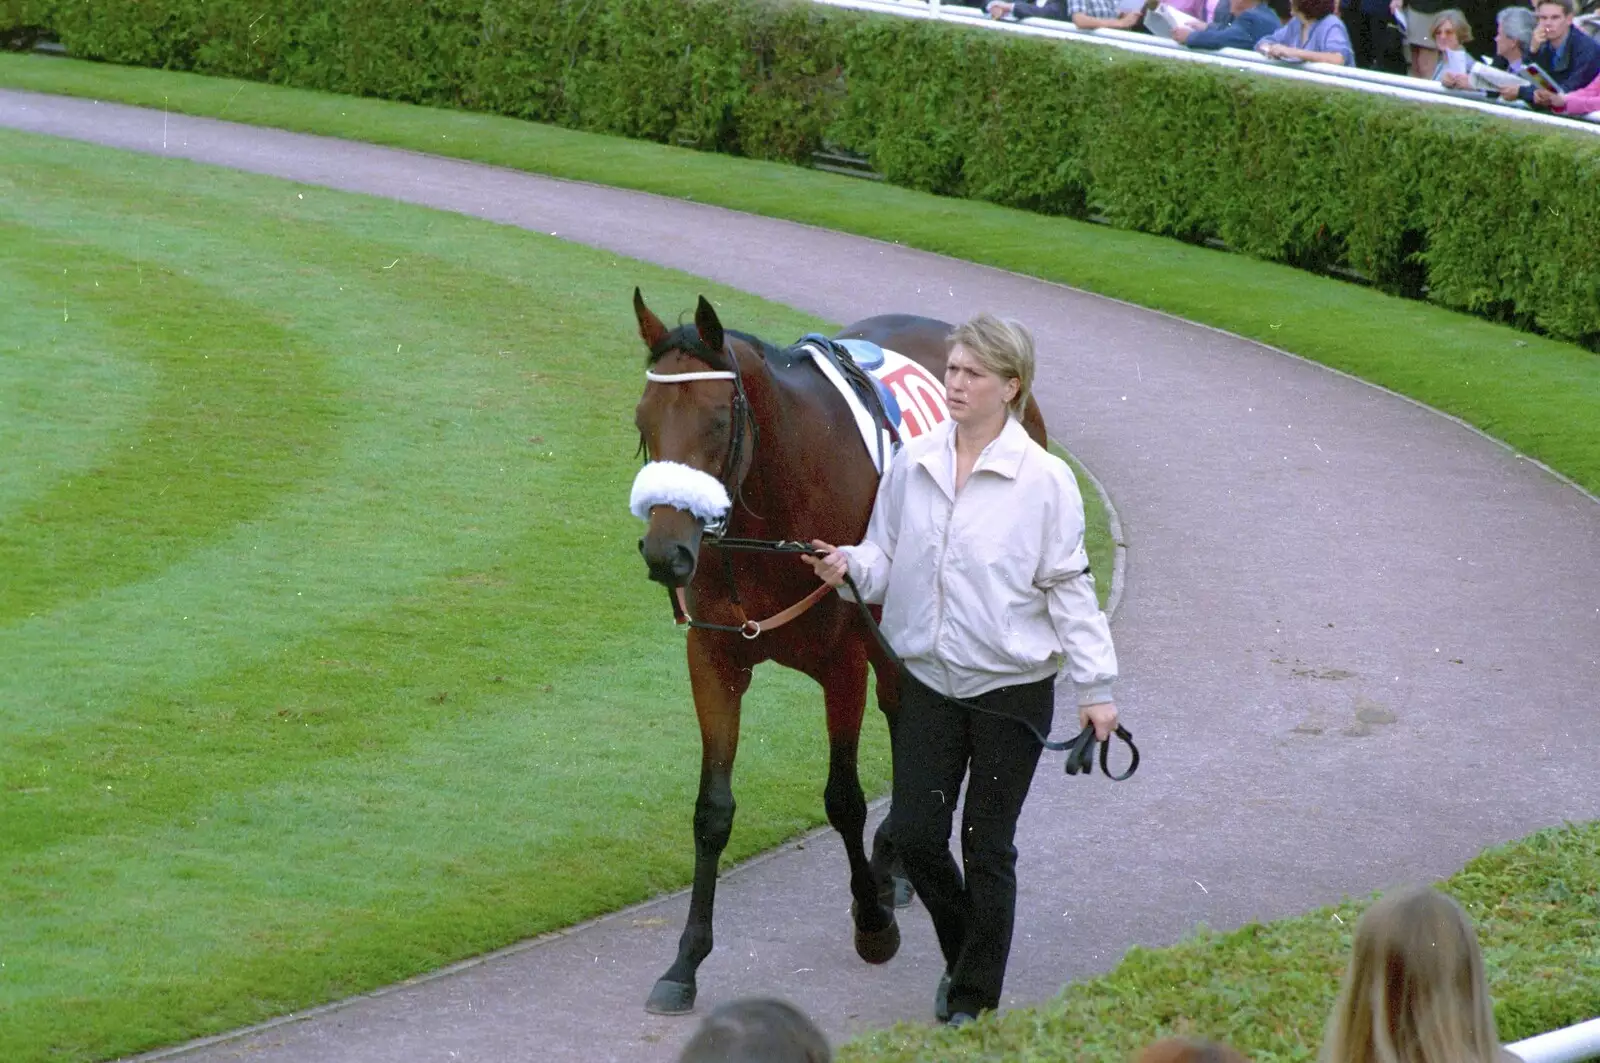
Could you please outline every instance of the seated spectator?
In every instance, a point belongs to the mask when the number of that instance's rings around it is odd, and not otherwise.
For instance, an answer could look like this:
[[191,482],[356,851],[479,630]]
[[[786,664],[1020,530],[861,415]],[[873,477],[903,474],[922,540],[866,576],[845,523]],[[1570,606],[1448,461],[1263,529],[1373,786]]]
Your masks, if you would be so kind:
[[832,1051],[824,1035],[805,1014],[784,1001],[768,998],[743,998],[724,1003],[707,1015],[677,1058],[680,1063],[831,1063]]
[[1471,68],[1473,60],[1463,47],[1473,39],[1471,29],[1461,11],[1454,9],[1447,9],[1434,16],[1430,38],[1437,55],[1434,65],[1433,80],[1443,82],[1448,75],[1466,76]]
[[1220,5],[1215,17],[1209,25],[1198,29],[1185,26],[1175,27],[1171,38],[1189,47],[1200,49],[1218,49],[1226,47],[1252,49],[1262,39],[1277,31],[1281,25],[1275,13],[1261,0],[1228,0],[1226,7]]
[[1140,9],[1124,12],[1119,11],[1117,0],[1046,0],[1041,5],[1019,0],[990,0],[986,9],[992,18],[999,19],[1009,16],[1016,18],[1040,17],[1069,21],[1078,29],[1112,28],[1130,29],[1136,25],[1141,15]]
[[1543,89],[1536,90],[1534,100],[1536,106],[1547,107],[1555,112],[1575,117],[1600,111],[1600,76],[1587,85],[1568,93],[1553,93]]
[[1271,35],[1258,42],[1255,49],[1270,58],[1295,60],[1352,66],[1354,59],[1346,27],[1336,13],[1337,0],[1290,0],[1290,20]]
[[1510,1063],[1514,1058],[1500,1046],[1477,935],[1466,914],[1454,900],[1436,889],[1424,887],[1394,890],[1373,904],[1357,923],[1352,954],[1339,997],[1330,1016],[1320,1063]]
[[1133,1063],[1249,1063],[1246,1057],[1230,1046],[1214,1041],[1174,1037],[1160,1040],[1149,1045],[1136,1056]]
[[[1531,8],[1509,7],[1499,11],[1496,17],[1497,32],[1494,38],[1496,53],[1492,66],[1512,73],[1520,73],[1532,48],[1531,40],[1536,26],[1536,18]],[[1456,89],[1472,89],[1470,78],[1467,74],[1446,74],[1440,81],[1446,87]]]
[[[1600,43],[1580,32],[1573,32],[1574,0],[1540,0],[1535,9],[1538,24],[1532,38],[1533,50],[1526,61],[1540,67],[1555,80],[1563,94],[1587,86],[1600,72]],[[1501,96],[1508,100],[1520,98],[1525,103],[1536,106],[1534,85],[1526,85],[1518,89],[1511,87],[1501,91]]]
[[1426,79],[1434,77],[1434,61],[1438,55],[1431,42],[1432,21],[1447,0],[1389,0],[1389,7],[1393,17],[1402,25],[1404,34],[1403,53],[1411,76]]

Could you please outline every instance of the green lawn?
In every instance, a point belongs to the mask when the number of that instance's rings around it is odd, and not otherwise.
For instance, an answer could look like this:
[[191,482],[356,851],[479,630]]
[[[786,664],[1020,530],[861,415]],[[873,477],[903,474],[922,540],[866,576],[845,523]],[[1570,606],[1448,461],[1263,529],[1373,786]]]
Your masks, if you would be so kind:
[[[0,630],[0,1060],[94,1060],[216,1031],[383,984],[686,884],[698,747],[679,634],[637,557],[626,496],[636,465],[632,415],[643,357],[629,302],[636,283],[665,316],[708,293],[729,323],[782,342],[832,324],[667,270],[475,220],[182,163],[0,131],[0,446]],[[820,823],[826,747],[820,699],[809,680],[768,667],[747,702],[732,862]],[[883,727],[870,716],[864,781],[881,794],[888,774]],[[1096,521],[1103,587],[1111,569],[1102,521]]]
[[726,157],[490,116],[179,73],[119,67],[56,58],[0,54],[0,85],[133,103],[186,113],[356,139],[711,203],[889,240],[1095,291],[1258,340],[1373,381],[1464,419],[1565,474],[1595,493],[1600,487],[1600,358],[1580,348],[1291,268],[1158,238],[778,164]]

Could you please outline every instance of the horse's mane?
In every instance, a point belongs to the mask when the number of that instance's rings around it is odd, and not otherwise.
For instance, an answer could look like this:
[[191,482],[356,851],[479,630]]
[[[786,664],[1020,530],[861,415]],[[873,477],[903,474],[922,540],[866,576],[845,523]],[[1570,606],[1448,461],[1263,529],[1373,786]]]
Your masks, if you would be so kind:
[[[653,366],[669,353],[676,351],[692,355],[719,370],[730,370],[723,352],[709,347],[701,341],[697,328],[691,323],[678,326],[670,331],[652,348],[647,356],[647,368]],[[770,363],[785,364],[790,360],[784,356],[784,352],[772,344],[753,335],[732,329],[724,329],[725,336],[740,340],[752,347]]]

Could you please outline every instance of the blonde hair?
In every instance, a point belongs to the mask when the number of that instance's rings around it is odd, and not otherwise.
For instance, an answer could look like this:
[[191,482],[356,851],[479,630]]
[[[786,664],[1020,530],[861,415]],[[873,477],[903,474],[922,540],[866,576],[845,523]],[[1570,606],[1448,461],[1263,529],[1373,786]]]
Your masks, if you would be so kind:
[[1450,897],[1431,887],[1412,887],[1390,892],[1367,910],[1357,924],[1352,956],[1339,997],[1330,1018],[1321,1056],[1322,1063],[1495,1063],[1503,1059],[1476,933],[1463,909]]
[[1014,379],[1020,383],[1017,393],[1008,404],[1010,411],[1020,419],[1027,406],[1035,373],[1035,358],[1033,338],[1028,329],[1017,321],[999,318],[987,313],[981,313],[954,329],[949,338],[952,346],[959,344],[969,352],[987,371],[1007,380]]
[[1470,25],[1462,11],[1458,9],[1447,9],[1437,13],[1432,20],[1429,31],[1429,39],[1433,39],[1434,33],[1443,22],[1448,21],[1452,24],[1456,31],[1459,44],[1464,46],[1473,40],[1472,30]]

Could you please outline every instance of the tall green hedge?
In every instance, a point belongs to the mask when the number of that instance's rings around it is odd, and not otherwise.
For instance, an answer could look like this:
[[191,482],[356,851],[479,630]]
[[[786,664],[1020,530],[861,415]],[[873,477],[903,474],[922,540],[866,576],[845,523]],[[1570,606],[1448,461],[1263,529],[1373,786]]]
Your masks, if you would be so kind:
[[1109,49],[826,8],[787,0],[149,0],[0,0],[0,26],[48,24],[73,55],[507,115],[730,153],[805,163],[825,143],[861,152],[891,181],[933,192],[978,198],[1046,213],[1103,215],[1114,224],[1189,240],[1219,239],[1239,251],[1312,269],[1351,268],[1389,289],[1600,348],[1600,137],[1211,67],[1142,58]]

